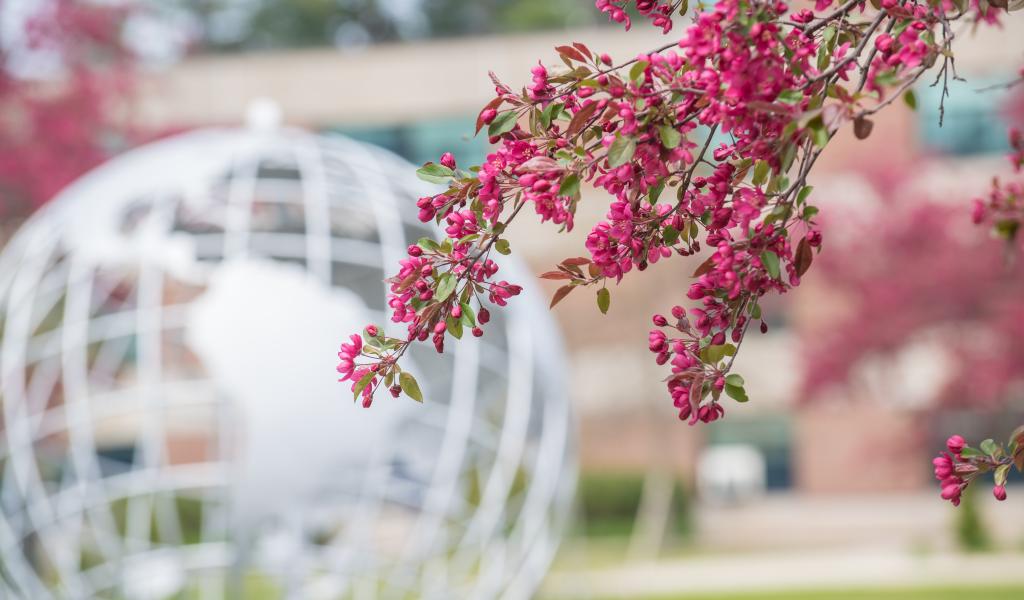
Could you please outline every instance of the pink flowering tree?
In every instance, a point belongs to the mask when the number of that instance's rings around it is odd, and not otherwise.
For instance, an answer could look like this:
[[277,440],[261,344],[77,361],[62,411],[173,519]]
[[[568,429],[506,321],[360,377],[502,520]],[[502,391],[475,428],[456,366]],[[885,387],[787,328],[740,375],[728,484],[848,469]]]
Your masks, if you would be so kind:
[[[506,232],[520,216],[532,211],[555,232],[571,230],[584,184],[608,194],[607,218],[591,230],[579,255],[563,259],[540,277],[561,282],[551,306],[572,292],[590,290],[601,313],[608,310],[614,285],[659,261],[709,250],[686,296],[697,306],[666,305],[666,315],[655,314],[647,343],[658,364],[667,366],[666,391],[680,419],[696,424],[722,418],[727,401],[748,402],[743,378],[732,367],[750,326],[765,332],[761,300],[799,285],[822,245],[816,200],[806,178],[837,132],[850,127],[859,139],[871,135],[873,114],[902,99],[913,104],[912,86],[931,70],[943,87],[954,72],[954,23],[994,25],[1009,7],[984,0],[818,0],[812,8],[792,8],[781,1],[722,0],[688,14],[687,0],[596,0],[596,8],[629,29],[631,9],[667,35],[665,44],[622,61],[578,43],[556,47],[558,69],[537,63],[528,86],[519,92],[492,75],[496,97],[481,110],[476,124],[496,147],[483,165],[463,168],[448,154],[418,170],[421,178],[444,187],[442,192],[419,199],[420,219],[439,223],[446,235],[441,241],[425,239],[412,246],[390,282],[392,320],[407,327],[402,337],[390,337],[373,324],[341,346],[338,370],[367,408],[380,388],[423,400],[414,376],[399,365],[410,344],[430,340],[441,353],[449,336],[484,335],[490,306],[503,306],[522,291],[519,283],[502,280],[493,255],[512,252]],[[956,455],[978,470],[1001,469],[1014,450],[975,455],[961,447]]]
[[[128,132],[118,115],[121,103],[131,89],[133,56],[122,44],[120,35],[127,9],[73,0],[53,0],[32,5],[35,12],[29,17],[21,40],[6,40],[0,52],[0,103],[4,117],[0,123],[0,218],[20,217],[44,203],[73,179],[101,162],[117,149],[116,140]],[[31,55],[45,56],[47,65],[56,66],[56,71],[43,74],[28,72],[25,64]]]
[[[1024,303],[1024,263],[1004,261],[1006,245],[972,231],[967,204],[932,203],[903,198],[887,202],[886,209],[864,221],[854,234],[828,248],[815,267],[815,283],[845,299],[843,309],[823,323],[802,331],[804,375],[801,398],[812,402],[835,390],[849,390],[857,380],[856,369],[866,358],[896,354],[924,336],[949,354],[943,377],[929,401],[929,407],[998,411],[1024,382]],[[952,476],[953,454],[937,459],[935,474],[941,483]],[[961,481],[955,481],[956,487],[947,492],[950,500],[958,501],[962,491]],[[997,477],[996,497],[1005,497],[1005,478]],[[1010,464],[1013,453],[1004,448],[1002,464]],[[951,446],[964,456],[958,437]]]

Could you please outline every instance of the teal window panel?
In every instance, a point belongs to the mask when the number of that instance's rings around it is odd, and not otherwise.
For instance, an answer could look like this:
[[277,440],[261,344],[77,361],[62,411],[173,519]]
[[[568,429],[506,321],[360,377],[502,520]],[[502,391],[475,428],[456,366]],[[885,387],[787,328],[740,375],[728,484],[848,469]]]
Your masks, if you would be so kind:
[[983,89],[1016,79],[1012,73],[1004,77],[983,79],[972,78],[968,81],[949,81],[949,96],[945,98],[943,123],[939,124],[939,109],[943,85],[920,85],[914,90],[918,100],[917,120],[922,144],[926,150],[951,155],[972,155],[1005,153],[1008,149],[1007,134],[1009,123],[1003,109],[1010,92],[1004,88]]

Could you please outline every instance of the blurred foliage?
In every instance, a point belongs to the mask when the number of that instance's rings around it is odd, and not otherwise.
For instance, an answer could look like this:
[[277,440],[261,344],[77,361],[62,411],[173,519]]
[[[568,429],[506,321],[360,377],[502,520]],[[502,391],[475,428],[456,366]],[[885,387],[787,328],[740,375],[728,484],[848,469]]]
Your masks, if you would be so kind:
[[[617,536],[628,536],[632,531],[642,497],[644,478],[643,473],[584,473],[580,476],[577,492],[581,515],[586,535],[594,537]],[[677,539],[687,540],[693,532],[691,497],[681,483],[676,482],[673,491],[670,531]]]
[[199,45],[206,50],[233,51],[269,48],[294,48],[324,46],[352,47],[370,43],[414,39],[516,32],[592,25],[606,22],[590,3],[576,0],[188,0],[176,0],[152,5],[162,11],[171,9],[187,15],[195,24]]
[[970,552],[982,552],[992,549],[992,542],[990,534],[980,514],[978,506],[979,502],[977,486],[970,486],[965,491],[955,516],[955,531],[957,543],[962,550]]

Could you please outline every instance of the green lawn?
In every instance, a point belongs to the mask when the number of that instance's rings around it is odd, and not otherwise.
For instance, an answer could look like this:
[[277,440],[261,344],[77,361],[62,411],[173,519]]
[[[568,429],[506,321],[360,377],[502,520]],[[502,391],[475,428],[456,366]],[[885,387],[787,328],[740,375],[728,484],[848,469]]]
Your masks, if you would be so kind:
[[757,593],[658,596],[646,597],[642,600],[1019,600],[1024,599],[1024,586],[1006,587],[979,586],[974,587],[904,589],[846,590]]

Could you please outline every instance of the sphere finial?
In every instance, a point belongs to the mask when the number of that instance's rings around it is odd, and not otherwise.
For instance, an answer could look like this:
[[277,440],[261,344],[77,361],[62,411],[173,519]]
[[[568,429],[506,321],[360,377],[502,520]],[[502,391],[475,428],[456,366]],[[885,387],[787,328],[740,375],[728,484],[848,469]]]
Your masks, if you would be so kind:
[[248,105],[246,111],[246,125],[251,130],[261,132],[270,132],[279,128],[282,120],[282,112],[280,106],[273,99],[266,97],[259,97],[251,100]]

